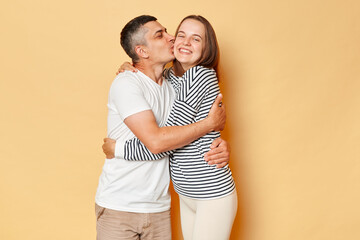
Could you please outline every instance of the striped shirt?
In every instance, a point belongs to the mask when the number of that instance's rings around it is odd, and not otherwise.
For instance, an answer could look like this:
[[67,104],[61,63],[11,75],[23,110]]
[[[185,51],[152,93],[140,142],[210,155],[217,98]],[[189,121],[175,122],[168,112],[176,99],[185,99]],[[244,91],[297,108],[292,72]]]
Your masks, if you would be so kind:
[[[220,136],[220,132],[211,132],[183,147],[175,150],[157,154],[152,153],[136,138],[126,141],[124,148],[124,159],[137,161],[152,160],[156,160],[170,154],[170,169],[171,177],[175,191],[179,194],[192,198],[199,199],[212,199],[222,197],[228,195],[234,190],[235,186],[230,169],[228,165],[222,168],[216,168],[215,165],[209,165],[204,159],[204,154],[209,151],[212,141]],[[181,126],[194,123],[206,118],[215,99],[220,92],[215,70],[200,66],[195,66],[184,73],[183,77],[177,77],[171,68],[165,71],[165,76],[175,89],[176,94],[176,98],[172,107],[166,126]]]

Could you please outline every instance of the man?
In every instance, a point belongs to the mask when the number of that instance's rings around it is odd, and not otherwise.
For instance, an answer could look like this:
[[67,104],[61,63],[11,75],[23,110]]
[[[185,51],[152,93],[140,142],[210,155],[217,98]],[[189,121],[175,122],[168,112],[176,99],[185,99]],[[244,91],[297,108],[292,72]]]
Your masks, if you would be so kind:
[[[174,99],[174,91],[168,82],[164,80],[162,74],[164,66],[173,59],[173,47],[174,37],[168,34],[163,26],[154,17],[142,15],[132,20],[121,31],[121,44],[139,71],[135,73],[127,71],[118,75],[115,79],[110,89],[108,107],[108,137],[123,142],[136,136],[154,153],[175,149],[186,145],[209,132],[223,129],[225,122],[225,115],[223,107],[219,107],[220,97],[215,101],[214,105],[207,118],[196,123],[185,126],[164,127]],[[111,157],[105,161],[96,196],[97,239],[101,240],[116,239],[171,239],[169,180],[169,157],[154,161],[128,161]]]

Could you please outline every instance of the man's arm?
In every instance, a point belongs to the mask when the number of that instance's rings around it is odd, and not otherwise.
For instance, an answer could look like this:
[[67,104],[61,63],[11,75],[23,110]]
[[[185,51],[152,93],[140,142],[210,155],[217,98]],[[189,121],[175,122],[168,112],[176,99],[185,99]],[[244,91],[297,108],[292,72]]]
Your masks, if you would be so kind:
[[223,130],[225,123],[226,116],[225,111],[225,106],[220,104],[223,95],[219,95],[216,99],[209,113],[208,117],[198,122],[184,126],[173,126],[159,127],[151,110],[144,111],[131,115],[123,121],[134,134],[151,152],[156,154],[178,148],[187,145],[193,141],[210,132]]
[[[115,157],[115,147],[121,151],[121,153],[116,155],[116,157],[124,158],[126,160],[146,161],[151,160],[157,160],[163,157],[172,153],[172,151],[162,152],[155,154],[149,151],[143,143],[136,137],[125,142],[118,143],[114,140],[109,138],[104,138],[103,150],[109,160],[110,159]],[[218,169],[227,165],[229,161],[230,152],[230,148],[225,140],[219,138],[214,140],[210,147],[212,150],[205,154],[205,161],[208,161],[210,166],[216,164]],[[212,106],[212,107],[207,118],[212,119],[216,122],[219,121],[216,119],[223,119],[225,116],[225,106],[226,105],[222,104],[221,111],[219,106],[221,98],[217,98]],[[177,126],[173,133],[177,139],[175,131],[182,128],[189,128],[191,125],[196,128],[196,125],[193,124],[185,126]],[[171,146],[164,146],[164,148],[174,149],[177,147],[169,145]],[[180,141],[185,145],[187,145],[186,140]],[[191,136],[196,139],[197,139],[196,133]],[[197,132],[201,135],[201,130]],[[170,129],[175,127],[166,127]],[[157,124],[155,128],[159,128]],[[223,127],[221,125],[221,130]],[[192,140],[187,140],[190,142]],[[191,133],[191,127],[190,130]]]
[[[156,160],[171,153],[166,151],[178,148],[186,145],[213,130],[222,130],[224,127],[226,116],[224,104],[220,104],[222,99],[222,95],[219,95],[213,104],[207,117],[199,122],[184,126],[172,126],[160,128],[156,123],[155,119],[151,111],[144,111],[133,115],[125,119],[125,123],[131,123],[128,126],[138,138],[133,138],[125,142],[120,142],[116,143],[116,157],[124,158],[128,160]],[[108,138],[104,138],[103,151],[108,159],[115,158],[115,140]],[[141,139],[136,134],[142,135],[144,140],[149,142],[144,146]],[[126,151],[128,159],[124,157],[124,147],[133,151]],[[149,151],[146,147],[150,148],[150,153]],[[154,152],[157,156],[152,155]],[[157,141],[152,141],[153,138]]]
[[[181,147],[188,144],[206,133],[216,130],[218,131],[224,128],[226,116],[225,109],[223,106],[219,106],[222,96],[218,96],[211,111],[206,118],[198,122],[185,126],[169,126],[160,128],[157,124],[156,120],[147,100],[145,99],[143,90],[138,80],[131,74],[124,74],[116,78],[111,86],[109,94],[109,103],[111,103],[113,108],[119,113],[120,117],[130,130],[134,133],[136,137],[140,139],[151,152],[158,153]],[[136,108],[134,109],[135,104],[136,103]]]

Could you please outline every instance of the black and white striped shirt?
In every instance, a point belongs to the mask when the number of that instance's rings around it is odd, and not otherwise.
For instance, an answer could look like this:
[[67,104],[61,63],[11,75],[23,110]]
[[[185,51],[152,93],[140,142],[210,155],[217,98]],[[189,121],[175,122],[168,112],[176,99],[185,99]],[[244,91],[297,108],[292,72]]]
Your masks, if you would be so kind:
[[[209,199],[218,198],[229,194],[234,190],[235,186],[230,169],[228,165],[222,168],[217,168],[213,165],[210,166],[204,159],[204,154],[209,151],[212,141],[220,136],[220,132],[211,132],[187,145],[181,148],[171,151],[158,154],[153,154],[136,138],[126,141],[124,148],[124,159],[129,160],[141,161],[148,160],[156,160],[170,154],[170,171],[172,180],[175,190],[178,194],[197,199]],[[176,77],[171,68],[165,71],[165,76],[173,86],[176,93],[176,97],[168,119],[166,126],[181,126],[191,124],[206,118],[215,99],[220,92],[215,70],[200,66],[195,66],[184,73],[182,77]]]

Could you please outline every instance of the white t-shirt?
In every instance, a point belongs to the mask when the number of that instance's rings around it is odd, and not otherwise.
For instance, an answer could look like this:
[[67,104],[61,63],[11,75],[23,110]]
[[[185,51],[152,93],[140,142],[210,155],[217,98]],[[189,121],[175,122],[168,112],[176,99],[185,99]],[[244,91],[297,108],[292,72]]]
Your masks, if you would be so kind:
[[[98,205],[107,208],[121,211],[147,213],[165,211],[170,209],[170,196],[168,188],[170,179],[169,174],[169,160],[167,156],[159,160],[153,161],[129,161],[117,158],[110,159],[106,159],[103,168],[100,178],[95,200]],[[127,117],[145,110],[152,110],[159,126],[164,126],[168,117],[175,95],[174,90],[167,80],[164,80],[161,86],[141,72],[134,73],[129,71],[125,71],[117,76],[113,82],[110,89],[108,103],[108,137],[123,142],[135,137],[128,127],[123,122]]]

